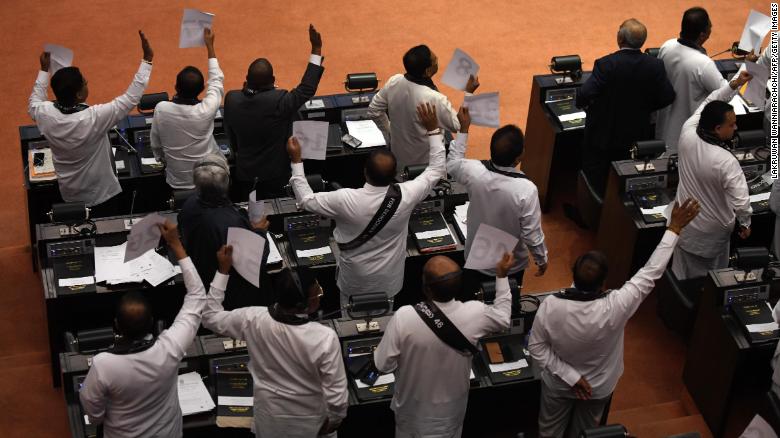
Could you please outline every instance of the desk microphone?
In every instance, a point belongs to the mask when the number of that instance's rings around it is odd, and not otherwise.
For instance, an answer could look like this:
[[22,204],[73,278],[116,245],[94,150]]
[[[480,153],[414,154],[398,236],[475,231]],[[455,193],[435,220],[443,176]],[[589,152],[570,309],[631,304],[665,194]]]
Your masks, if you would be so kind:
[[124,137],[116,127],[112,128],[112,129],[118,136],[124,144],[117,144],[116,146],[130,154],[137,154],[138,152],[132,145],[127,138]]
[[730,48],[723,51],[710,56],[710,58],[714,58],[718,56],[729,52],[735,57],[743,57],[749,54],[750,52],[739,49],[739,42],[733,42]]
[[129,225],[132,226],[134,222],[134,220],[132,216],[133,214],[135,198],[136,198],[137,190],[134,189],[133,192],[131,203],[131,207],[129,215],[130,217],[129,221]]

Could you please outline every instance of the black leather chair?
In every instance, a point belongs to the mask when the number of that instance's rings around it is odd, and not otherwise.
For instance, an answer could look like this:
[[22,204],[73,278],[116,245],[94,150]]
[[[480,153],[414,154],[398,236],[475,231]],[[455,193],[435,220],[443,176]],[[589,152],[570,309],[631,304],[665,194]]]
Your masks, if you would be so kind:
[[704,281],[706,277],[683,280],[678,280],[670,268],[667,268],[662,276],[658,281],[655,288],[658,301],[657,313],[666,326],[677,333],[687,342],[692,332]]
[[594,230],[598,229],[603,202],[602,198],[593,188],[586,176],[581,169],[578,173],[577,186],[577,204],[582,220],[589,229]]

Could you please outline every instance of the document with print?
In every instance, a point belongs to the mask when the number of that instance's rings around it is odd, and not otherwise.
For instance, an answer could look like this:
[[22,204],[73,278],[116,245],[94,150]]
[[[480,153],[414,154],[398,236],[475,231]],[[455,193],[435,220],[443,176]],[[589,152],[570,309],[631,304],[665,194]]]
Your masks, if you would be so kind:
[[74,54],[72,50],[62,46],[54,44],[46,44],[44,47],[44,51],[50,53],[50,64],[49,73],[53,76],[59,69],[72,66]]
[[265,200],[256,200],[256,191],[252,191],[249,196],[248,203],[248,212],[249,218],[251,223],[255,223],[259,221],[265,215],[266,205]]
[[161,236],[161,232],[158,226],[165,223],[165,219],[157,213],[151,213],[145,217],[140,221],[133,223],[128,239],[125,253],[124,262],[128,262],[136,258],[157,247]]
[[327,147],[329,123],[321,121],[294,121],[292,129],[292,134],[298,141],[301,147],[301,157],[304,159],[325,160]]
[[246,280],[256,287],[260,287],[259,281],[262,259],[266,241],[263,237],[252,231],[236,227],[228,227],[227,244],[233,247],[232,257],[233,261],[233,268]]
[[500,126],[499,107],[499,92],[493,92],[476,95],[466,95],[464,98],[464,106],[468,107],[472,123],[474,125],[484,126],[497,128]]
[[456,48],[452,57],[442,77],[442,82],[451,87],[458,90],[465,91],[470,76],[477,77],[480,67],[471,57],[460,49]]
[[203,37],[204,29],[212,27],[214,14],[204,12],[194,9],[184,9],[181,27],[179,48],[183,48],[202,47],[206,45]]
[[756,55],[760,55],[760,49],[761,43],[770,30],[772,26],[770,17],[755,10],[751,10],[741,36],[738,46],[739,50],[749,51],[753,51]]
[[479,225],[473,241],[464,268],[479,270],[495,269],[496,265],[505,253],[512,253],[519,241],[519,239],[502,230],[483,223]]

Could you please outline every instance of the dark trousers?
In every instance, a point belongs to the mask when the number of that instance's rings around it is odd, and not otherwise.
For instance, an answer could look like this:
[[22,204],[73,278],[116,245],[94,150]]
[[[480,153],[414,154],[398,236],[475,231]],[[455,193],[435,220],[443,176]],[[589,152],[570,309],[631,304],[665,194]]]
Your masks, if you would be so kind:
[[585,144],[582,162],[582,169],[589,182],[595,191],[603,198],[605,193],[611,164],[612,161],[625,160],[630,158],[628,150],[621,150],[609,151],[592,148]]
[[256,197],[257,200],[266,199],[270,199],[287,196],[285,189],[285,187],[289,182],[290,177],[280,177],[272,179],[260,181],[237,181],[235,183],[238,187],[238,192],[241,200],[244,201],[248,200],[249,194],[253,191],[257,190]]

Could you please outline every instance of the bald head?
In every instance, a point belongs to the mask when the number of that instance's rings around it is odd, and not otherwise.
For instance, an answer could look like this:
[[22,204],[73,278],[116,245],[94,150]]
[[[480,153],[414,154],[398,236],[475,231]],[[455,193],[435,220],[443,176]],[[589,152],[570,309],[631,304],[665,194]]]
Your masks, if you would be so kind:
[[429,298],[435,301],[444,302],[449,301],[457,296],[461,290],[461,270],[458,264],[451,259],[445,256],[435,256],[426,263],[423,268],[423,287],[425,295]]
[[128,292],[121,298],[119,303],[115,321],[117,333],[127,340],[139,340],[152,332],[153,320],[148,303],[144,296],[138,292]]
[[264,58],[259,58],[252,62],[249,67],[246,79],[248,87],[255,90],[273,85],[275,80],[273,73],[273,68],[270,62]]
[[645,43],[647,36],[647,29],[642,23],[635,19],[631,18],[622,23],[618,32],[617,38],[619,48],[625,48],[640,49]]
[[393,153],[384,149],[380,149],[372,152],[366,161],[365,168],[365,176],[368,183],[375,186],[387,186],[395,182],[395,178],[397,162]]

